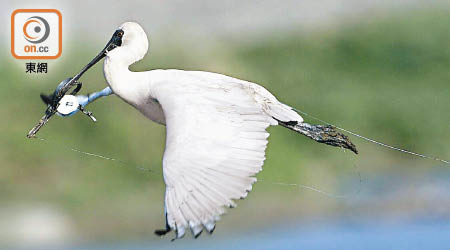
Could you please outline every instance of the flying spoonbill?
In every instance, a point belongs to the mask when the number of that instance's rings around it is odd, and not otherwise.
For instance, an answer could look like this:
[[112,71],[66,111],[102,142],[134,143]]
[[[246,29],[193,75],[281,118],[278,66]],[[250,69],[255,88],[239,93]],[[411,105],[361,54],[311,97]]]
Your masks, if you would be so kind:
[[[162,162],[164,181],[166,185],[165,198],[165,229],[154,231],[158,235],[163,235],[174,229],[176,238],[183,237],[188,228],[196,238],[204,229],[212,234],[220,215],[224,214],[226,207],[236,207],[234,200],[245,198],[256,180],[255,176],[262,168],[265,157],[265,150],[269,133],[265,130],[270,126],[280,125],[300,133],[318,142],[349,149],[356,153],[356,148],[345,135],[338,133],[333,126],[312,125],[303,122],[303,118],[289,106],[282,103],[263,87],[254,83],[215,73],[198,71],[168,70],[154,70],[143,72],[133,72],[128,69],[130,65],[140,60],[146,55],[148,48],[148,38],[142,27],[134,22],[126,22],[117,29],[103,50],[74,78],[78,78],[92,66],[104,58],[104,75],[109,87],[89,97],[79,98],[80,107],[86,105],[99,97],[113,93],[138,110],[150,120],[166,126],[166,145]],[[72,115],[77,110],[66,110],[61,102],[58,111],[64,115]],[[53,96],[43,96],[43,100],[50,106]],[[28,135],[30,136],[37,132],[37,128]]]

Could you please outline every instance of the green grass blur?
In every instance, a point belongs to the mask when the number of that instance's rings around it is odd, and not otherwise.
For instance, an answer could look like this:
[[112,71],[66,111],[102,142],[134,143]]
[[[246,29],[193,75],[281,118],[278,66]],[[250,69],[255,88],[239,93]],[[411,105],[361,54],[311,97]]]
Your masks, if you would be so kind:
[[[152,47],[152,53],[132,68],[136,70],[147,70],[151,68],[169,68],[192,69],[218,72],[261,84],[285,103],[325,120],[374,139],[411,150],[450,158],[449,108],[450,104],[450,15],[444,11],[428,10],[366,21],[341,28],[310,33],[300,32],[269,34],[252,43],[242,44],[223,41],[205,51],[200,48],[191,49],[176,41],[161,48]],[[54,118],[39,132],[38,137],[47,138],[48,142],[26,139],[25,135],[41,116],[45,108],[37,94],[50,91],[63,79],[72,75],[92,58],[99,46],[73,47],[61,66],[50,67],[51,74],[38,78],[25,77],[21,67],[1,62],[0,72],[3,82],[0,86],[1,117],[0,170],[0,203],[8,204],[46,203],[57,207],[71,216],[83,237],[99,239],[117,237],[135,237],[151,235],[153,230],[163,225],[163,185],[161,167],[161,160],[164,147],[164,127],[148,121],[135,110],[115,97],[105,98],[87,107],[99,120],[95,124],[81,114],[68,118]],[[257,184],[247,200],[239,203],[243,210],[233,209],[230,220],[251,216],[251,208],[268,200],[274,202],[289,197],[281,206],[289,207],[295,202],[312,201],[305,196],[298,196],[282,187],[270,185],[266,181],[296,182],[315,185],[329,191],[340,191],[340,177],[353,175],[353,165],[357,164],[360,171],[368,175],[395,172],[425,172],[437,162],[423,160],[375,146],[352,137],[360,152],[359,156],[317,143],[280,127],[270,128],[271,135],[264,170],[258,176],[263,181]],[[105,86],[101,66],[97,66],[83,77],[82,82],[86,83],[81,93],[96,91]],[[70,147],[126,161],[127,165],[77,153]],[[313,204],[303,204],[303,210],[324,208]],[[135,166],[151,168],[153,172],[139,171]],[[319,123],[306,116],[305,120],[311,123]],[[266,209],[255,216],[273,212]]]

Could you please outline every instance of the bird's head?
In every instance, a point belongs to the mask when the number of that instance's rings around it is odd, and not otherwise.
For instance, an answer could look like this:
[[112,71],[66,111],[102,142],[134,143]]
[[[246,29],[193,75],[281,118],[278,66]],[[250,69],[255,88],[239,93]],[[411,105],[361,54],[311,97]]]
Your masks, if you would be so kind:
[[[56,89],[53,94],[49,95],[41,94],[41,98],[45,104],[54,108],[55,109],[57,104],[70,88],[67,88],[64,93],[59,93],[62,88],[66,85],[73,82],[74,83],[87,71],[94,65],[106,56],[111,58],[113,57],[122,62],[129,65],[142,59],[145,55],[148,49],[148,41],[146,33],[138,23],[132,22],[125,22],[116,29],[108,43],[106,45],[95,58],[90,61],[79,73],[72,78],[69,78],[63,81]],[[74,95],[80,90],[81,84],[77,83],[77,88],[73,92]],[[58,98],[54,97],[58,95]]]
[[106,46],[111,49],[107,49],[106,56],[113,58],[114,57],[118,58],[125,63],[131,64],[142,59],[148,51],[148,39],[146,34],[142,27],[138,23],[134,22],[126,22],[119,26],[118,28],[113,35],[113,36]]
[[148,48],[148,39],[146,34],[142,27],[138,23],[132,22],[125,22],[120,26],[116,29],[111,38],[102,51],[77,74],[74,78],[76,80],[90,68],[106,56],[112,58],[116,58],[129,65],[135,62],[140,60],[144,57],[147,52]]

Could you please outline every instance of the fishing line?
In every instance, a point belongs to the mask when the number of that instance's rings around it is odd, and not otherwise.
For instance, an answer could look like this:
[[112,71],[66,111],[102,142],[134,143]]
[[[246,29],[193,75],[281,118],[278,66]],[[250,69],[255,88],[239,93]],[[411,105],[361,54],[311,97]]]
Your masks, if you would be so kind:
[[[375,144],[395,150],[404,153],[412,155],[423,158],[439,161],[450,165],[450,162],[436,157],[417,153],[400,148],[389,145],[364,136],[358,134],[353,132],[330,123],[307,113],[298,109],[294,108],[292,109],[296,111],[313,119],[326,124],[334,127],[340,130],[357,137]],[[357,172],[359,179],[359,186],[357,191],[353,194],[347,195],[343,195],[335,194],[321,190],[312,186],[310,186],[298,183],[290,183],[275,181],[268,181],[261,179],[258,180],[261,182],[266,182],[274,185],[291,187],[295,187],[305,189],[316,192],[331,198],[340,199],[345,199],[351,196],[355,196],[359,194],[362,188],[363,181],[362,180],[361,174],[358,170]],[[105,156],[80,150],[78,149],[65,146],[61,146],[71,151],[90,156],[95,157],[106,160],[117,162],[124,166],[130,167],[130,166],[142,171],[153,172],[151,169],[138,166],[128,163],[119,159]],[[36,137],[32,137],[41,141],[54,143],[47,139],[34,136]],[[356,168],[356,165],[353,166]]]
[[[367,141],[375,144],[381,146],[404,153],[419,157],[433,160],[442,162],[450,165],[450,162],[436,157],[422,154],[410,151],[400,148],[386,144],[364,136],[358,134],[353,132],[330,123],[307,113],[298,109],[294,108],[292,109],[313,119],[326,124],[334,127],[342,131]],[[354,166],[359,178],[359,185],[358,189],[355,193],[347,195],[343,195],[335,194],[325,191],[319,189],[315,187],[302,184],[298,183],[289,183],[277,181],[269,181],[260,179],[257,181],[269,183],[273,185],[283,186],[290,187],[295,187],[305,189],[316,192],[325,196],[337,199],[345,199],[359,194],[362,188],[363,180],[360,172],[357,169],[355,164]],[[151,169],[138,166],[128,163],[119,159],[105,156],[84,151],[78,149],[59,145],[71,151],[90,156],[95,157],[106,160],[117,162],[124,166],[130,167],[130,166],[142,171],[153,172]],[[38,137],[32,137],[41,141],[54,143],[47,139]]]
[[398,151],[404,153],[427,159],[438,161],[448,164],[450,164],[450,161],[441,159],[437,157],[422,154],[410,151],[400,148],[389,145],[361,135],[337,126],[328,122],[311,115],[298,109],[294,108],[291,108],[294,110],[300,113],[318,121],[334,127],[342,131],[362,139],[372,143]]
[[[117,162],[124,166],[128,167],[132,167],[139,170],[154,173],[154,171],[148,168],[137,166],[116,158],[109,157],[102,155],[88,152],[84,151],[74,148],[63,145],[52,141],[45,138],[35,136],[31,138],[33,138],[41,141],[47,143],[51,143],[59,146],[67,150],[93,157],[96,157],[101,159],[106,160]],[[327,192],[311,186],[304,185],[304,184],[267,181],[262,179],[258,179],[258,181],[263,182],[267,182],[273,185],[284,186],[296,187],[310,190],[332,198],[340,199],[344,199],[358,194],[362,188],[362,180],[361,175],[359,171],[357,171],[359,178],[359,187],[356,193],[351,195],[338,195]],[[356,165],[354,165],[354,166],[356,170]]]
[[266,182],[271,184],[274,185],[291,187],[295,187],[301,189],[305,189],[316,192],[325,196],[336,199],[345,199],[359,195],[362,189],[363,184],[363,180],[360,172],[358,169],[356,164],[353,164],[354,169],[357,174],[359,179],[358,188],[354,193],[350,194],[343,194],[345,195],[335,194],[322,190],[319,189],[315,187],[297,183],[290,183],[274,181],[267,181],[262,179],[258,179],[258,181]]
[[143,171],[153,172],[153,170],[132,164],[126,162],[119,159],[105,156],[88,152],[77,149],[76,148],[68,147],[41,137],[34,136],[33,138],[47,143],[51,143],[59,146],[71,151],[90,156],[95,157],[102,159],[116,162],[124,166],[128,167],[132,167],[137,169]]

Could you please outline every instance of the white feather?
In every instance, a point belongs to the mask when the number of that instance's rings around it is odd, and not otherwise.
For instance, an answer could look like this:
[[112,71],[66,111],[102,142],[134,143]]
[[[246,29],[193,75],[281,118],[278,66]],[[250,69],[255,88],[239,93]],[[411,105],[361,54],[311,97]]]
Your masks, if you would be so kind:
[[[234,200],[246,197],[256,179],[254,176],[262,169],[269,134],[265,129],[271,125],[278,125],[277,120],[303,122],[302,118],[288,106],[281,103],[265,89],[257,84],[214,73],[195,71],[169,70],[156,70],[144,72],[132,72],[128,70],[128,65],[142,58],[147,51],[147,38],[141,27],[134,23],[126,23],[120,27],[124,30],[124,41],[122,45],[108,53],[104,66],[105,77],[115,94],[136,108],[151,120],[167,125],[166,146],[163,159],[163,174],[166,185],[165,209],[168,226],[177,232],[177,238],[182,237],[189,227],[196,237],[205,227],[208,232],[214,231],[216,222],[225,211],[224,207],[236,207]],[[146,42],[143,46],[137,46],[141,40]]]

